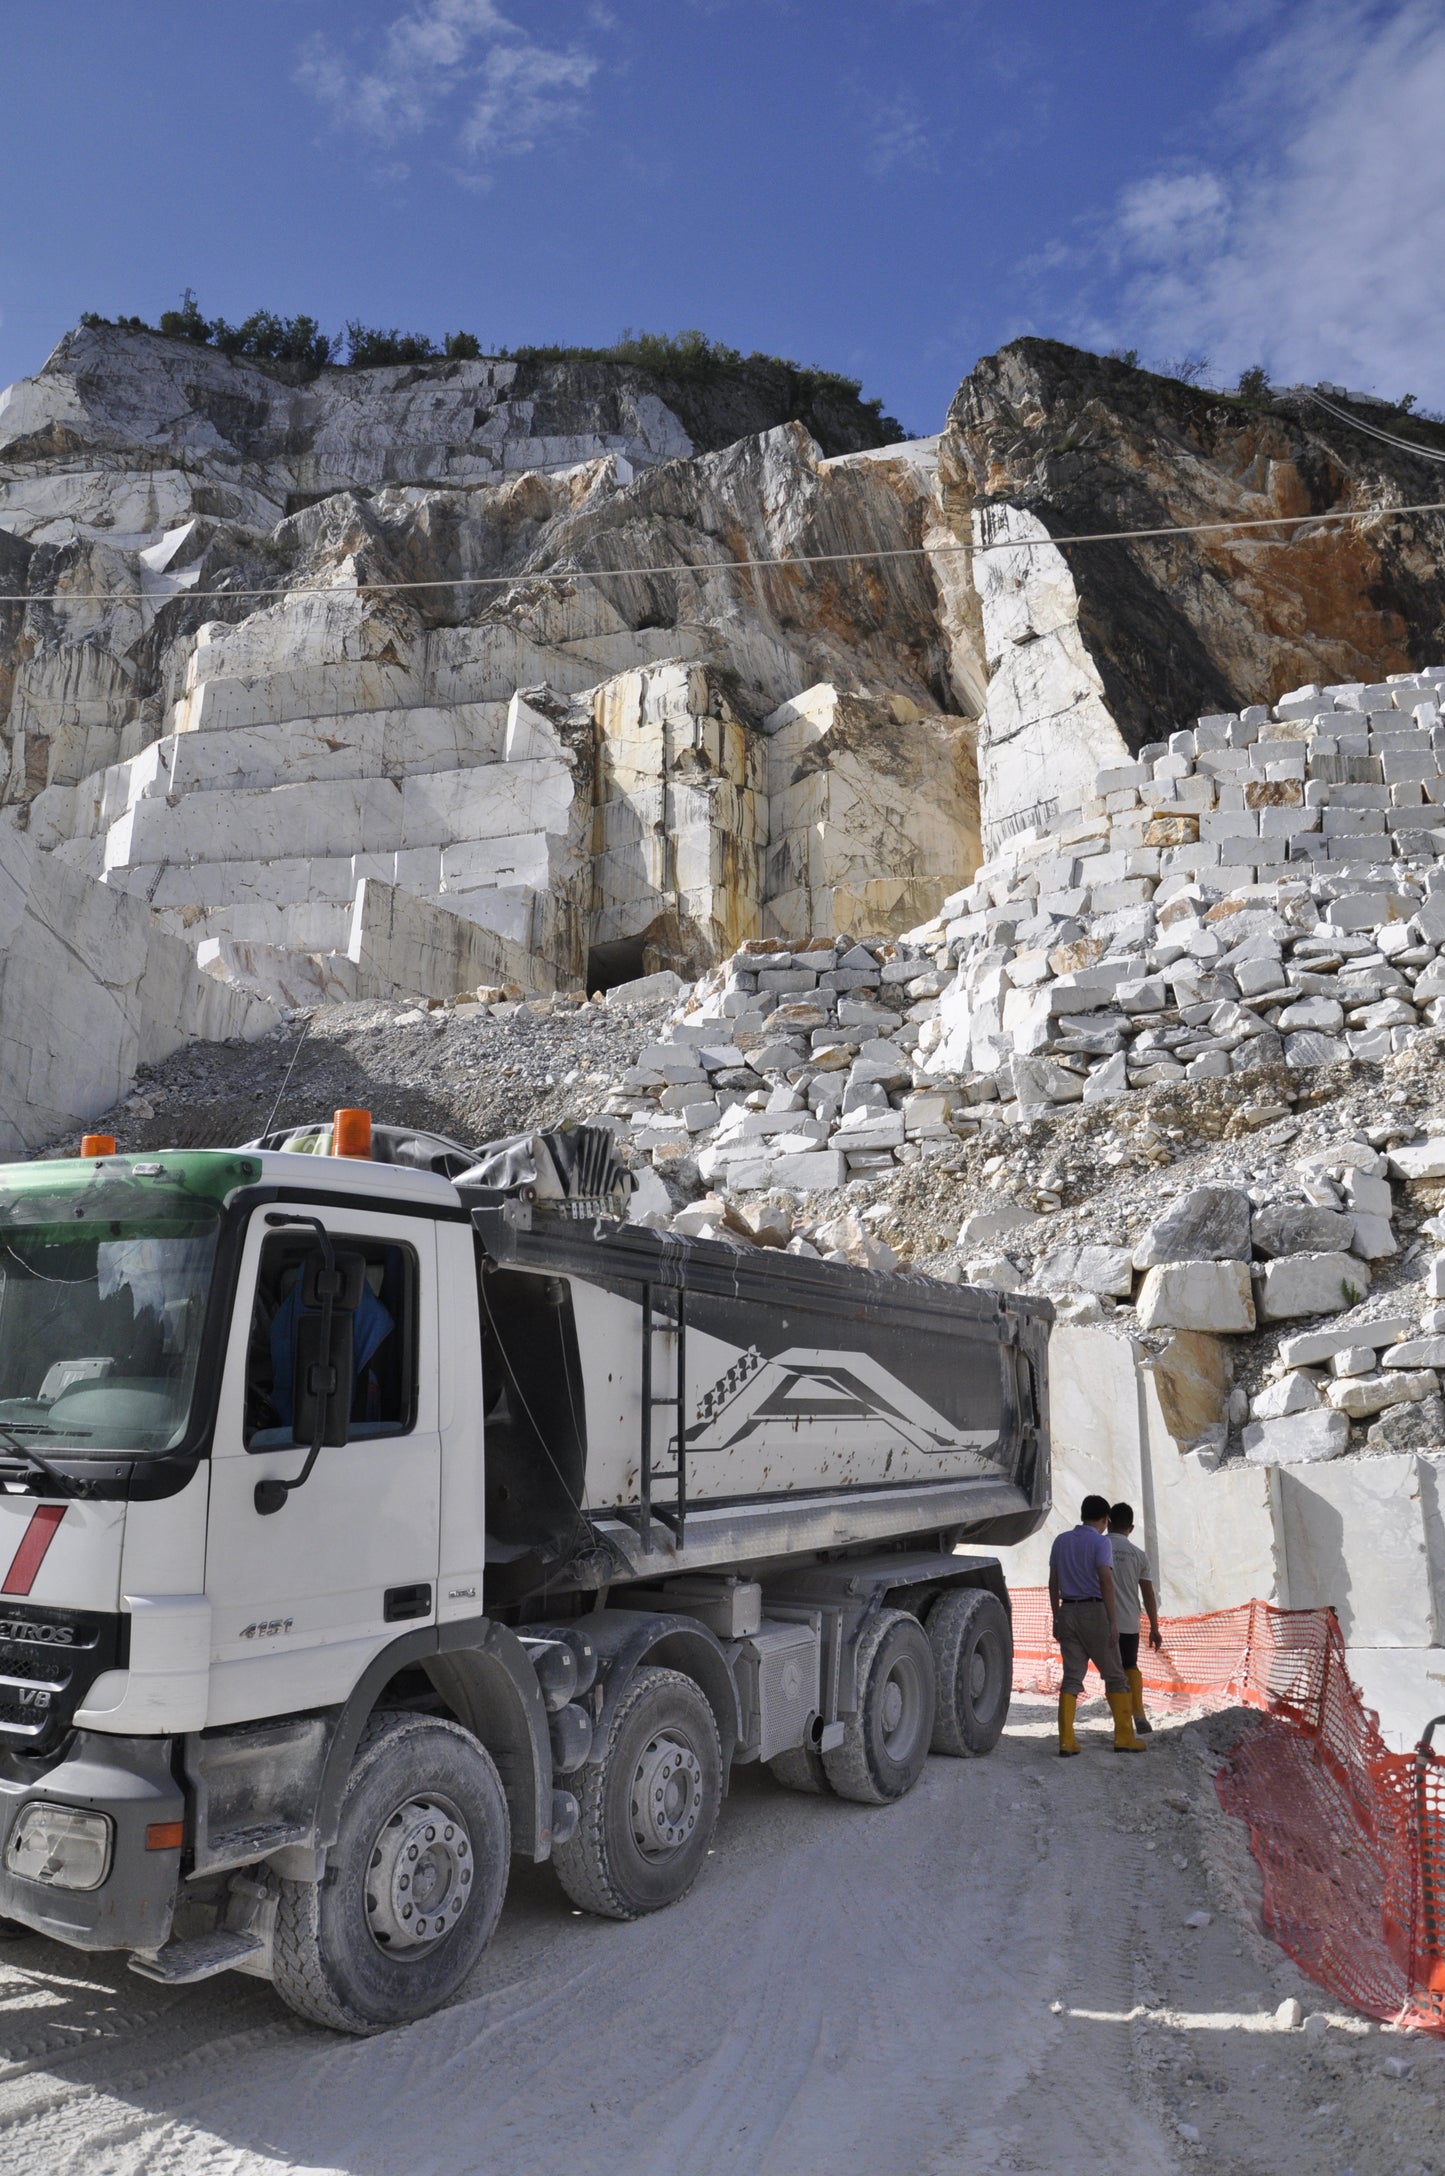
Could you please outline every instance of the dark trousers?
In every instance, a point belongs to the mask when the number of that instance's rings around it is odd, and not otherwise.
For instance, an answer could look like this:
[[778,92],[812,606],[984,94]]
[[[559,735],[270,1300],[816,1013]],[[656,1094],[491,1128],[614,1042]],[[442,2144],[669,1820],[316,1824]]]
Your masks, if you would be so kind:
[[1121,1661],[1126,1672],[1137,1667],[1140,1642],[1139,1633],[1128,1634],[1120,1633],[1118,1642]]
[[1083,1690],[1086,1669],[1091,1661],[1098,1670],[1109,1693],[1126,1693],[1128,1688],[1118,1646],[1110,1635],[1107,1613],[1102,1599],[1083,1601],[1063,1601],[1054,1622],[1055,1634],[1061,1649],[1063,1664],[1062,1692],[1078,1696]]

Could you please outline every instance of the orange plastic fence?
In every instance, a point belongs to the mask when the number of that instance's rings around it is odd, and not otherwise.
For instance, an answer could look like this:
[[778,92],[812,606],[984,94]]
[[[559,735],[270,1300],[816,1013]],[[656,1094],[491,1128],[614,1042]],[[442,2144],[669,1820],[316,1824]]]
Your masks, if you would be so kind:
[[[1162,1619],[1163,1650],[1141,1646],[1140,1663],[1149,1702],[1157,1707],[1247,1705],[1265,1710],[1263,1722],[1240,1737],[1216,1779],[1222,1805],[1246,1824],[1263,1880],[1265,1923],[1277,1941],[1316,1982],[1367,2015],[1445,2035],[1445,1730],[1438,1752],[1427,1738],[1411,1755],[1391,1755],[1349,1674],[1338,1623],[1330,1610],[1286,1611],[1257,1601],[1199,1618]],[[1015,1691],[1057,1692],[1061,1669],[1045,1589],[1014,1589]]]

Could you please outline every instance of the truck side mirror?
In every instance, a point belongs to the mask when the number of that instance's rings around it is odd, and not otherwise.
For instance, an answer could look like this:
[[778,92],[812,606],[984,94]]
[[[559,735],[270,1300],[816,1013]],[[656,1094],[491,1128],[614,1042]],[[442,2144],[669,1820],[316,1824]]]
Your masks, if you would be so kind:
[[307,1257],[302,1272],[301,1310],[296,1319],[292,1393],[292,1441],[298,1444],[344,1445],[348,1438],[354,1379],[355,1314],[365,1288],[365,1259],[359,1252],[339,1252],[329,1265],[319,1253]]
[[319,1316],[302,1315],[297,1321],[293,1375],[292,1442],[309,1446],[318,1436],[322,1446],[338,1446],[347,1443],[354,1376],[354,1315],[337,1309],[331,1320],[329,1342],[323,1346],[324,1320]]

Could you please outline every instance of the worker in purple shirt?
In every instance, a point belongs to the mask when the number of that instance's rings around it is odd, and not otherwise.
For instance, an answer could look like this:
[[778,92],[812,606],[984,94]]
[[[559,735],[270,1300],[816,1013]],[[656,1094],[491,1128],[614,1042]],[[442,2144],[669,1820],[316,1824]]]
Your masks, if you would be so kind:
[[1134,1731],[1129,1686],[1120,1655],[1111,1545],[1107,1535],[1111,1509],[1107,1499],[1091,1493],[1082,1502],[1079,1525],[1055,1538],[1050,1554],[1049,1587],[1054,1636],[1062,1650],[1063,1674],[1058,1713],[1059,1755],[1066,1758],[1080,1752],[1073,1723],[1088,1664],[1092,1661],[1103,1679],[1114,1722],[1114,1752],[1142,1752],[1146,1749]]

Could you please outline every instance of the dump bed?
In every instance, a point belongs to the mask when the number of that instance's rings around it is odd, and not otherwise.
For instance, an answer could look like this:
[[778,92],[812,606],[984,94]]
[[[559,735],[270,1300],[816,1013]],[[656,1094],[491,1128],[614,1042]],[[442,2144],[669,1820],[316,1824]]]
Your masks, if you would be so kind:
[[1014,1543],[1036,1530],[1048,1508],[1047,1302],[908,1275],[883,1275],[763,1249],[738,1248],[617,1223],[569,1219],[515,1200],[475,1206],[484,1359],[489,1543],[499,1560],[544,1557],[556,1576],[584,1534],[606,1544],[609,1580],[747,1563],[908,1537]]

